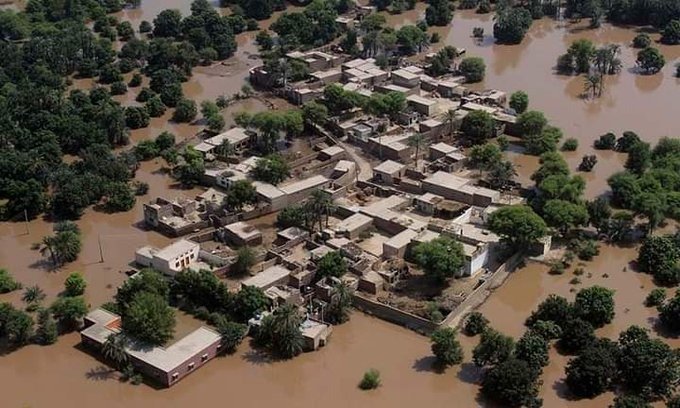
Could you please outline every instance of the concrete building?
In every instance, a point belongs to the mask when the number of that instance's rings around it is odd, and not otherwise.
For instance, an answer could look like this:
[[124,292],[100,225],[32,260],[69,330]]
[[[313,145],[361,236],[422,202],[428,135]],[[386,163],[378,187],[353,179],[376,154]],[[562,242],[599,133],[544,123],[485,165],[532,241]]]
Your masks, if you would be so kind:
[[[213,330],[206,327],[201,327],[167,347],[150,347],[130,339],[125,349],[129,361],[137,371],[165,387],[170,387],[186,376],[200,368],[217,355],[220,349],[221,335]],[[121,317],[102,309],[96,309],[88,314],[85,318],[85,328],[80,332],[82,345],[100,352],[108,336],[120,333]]]
[[346,218],[334,227],[335,234],[343,236],[349,239],[355,239],[359,237],[362,232],[368,230],[372,225],[373,219],[370,217],[360,213],[356,213]]
[[345,150],[339,146],[335,145],[324,149],[319,152],[318,158],[323,161],[338,160],[345,158],[346,154]]
[[412,107],[415,111],[423,115],[428,117],[435,113],[437,101],[433,99],[420,96],[413,94],[415,95],[410,95],[406,98],[408,106]]
[[411,243],[420,233],[410,229],[406,229],[383,243],[383,251],[382,256],[386,259],[394,258],[403,259],[406,253],[408,247]]
[[486,188],[470,185],[471,180],[441,171],[439,171],[422,181],[422,187],[423,191],[439,195],[445,198],[467,204],[481,207],[485,207],[500,200],[500,192]]
[[274,265],[245,280],[241,283],[242,287],[245,286],[255,287],[260,289],[265,290],[274,286],[283,285],[287,285],[290,277],[291,271],[279,265]]
[[135,261],[140,265],[147,267],[151,267],[167,275],[173,276],[182,271],[190,268],[192,264],[198,262],[200,247],[198,243],[182,239],[162,249],[160,249],[150,246],[143,247],[137,250],[135,254]]
[[419,132],[425,134],[433,141],[440,139],[447,131],[448,127],[445,123],[439,120],[435,119],[427,119],[419,123]]
[[280,187],[280,190],[285,194],[287,201],[287,205],[294,203],[299,203],[305,200],[316,190],[325,188],[330,185],[331,181],[322,175],[316,175],[309,178],[302,180]]
[[309,318],[302,322],[301,327],[302,334],[304,341],[304,349],[308,351],[314,351],[326,345],[333,329],[331,325],[329,325]]
[[404,175],[406,170],[406,166],[400,163],[390,160],[386,160],[379,165],[373,168],[373,177],[377,182],[389,185],[394,184],[397,179],[401,179]]
[[258,229],[251,225],[240,221],[228,225],[222,228],[224,235],[228,242],[240,247],[245,246],[256,246],[261,244],[263,239],[262,234]]
[[220,134],[205,140],[194,148],[204,154],[212,153],[214,149],[220,146],[225,142],[228,142],[231,147],[237,152],[240,152],[246,149],[249,145],[251,136],[244,128],[238,127],[234,127]]
[[159,197],[149,203],[143,205],[144,219],[145,223],[152,228],[170,236],[181,236],[198,229],[204,228],[209,225],[206,220],[208,215],[205,207],[195,200],[182,197],[177,198],[172,201]]
[[407,88],[412,88],[416,87],[420,85],[420,74],[418,74],[406,69],[399,69],[391,72],[391,78],[393,84]]
[[438,195],[430,193],[426,193],[419,196],[415,196],[413,200],[414,207],[421,212],[425,214],[431,215],[435,215],[437,205],[445,199]]
[[433,144],[429,146],[429,160],[434,161],[439,159],[445,156],[450,153],[454,152],[459,151],[459,149],[446,143],[441,142],[439,143]]

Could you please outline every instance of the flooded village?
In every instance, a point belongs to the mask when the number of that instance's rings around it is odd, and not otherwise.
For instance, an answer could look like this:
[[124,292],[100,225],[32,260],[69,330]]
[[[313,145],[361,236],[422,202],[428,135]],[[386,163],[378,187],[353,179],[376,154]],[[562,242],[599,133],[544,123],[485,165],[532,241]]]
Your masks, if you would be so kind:
[[[204,58],[193,60],[182,83],[170,79],[183,69],[180,61],[161,75],[144,70],[162,58],[146,54],[118,82],[129,84],[141,73],[140,84],[114,96],[113,85],[68,73],[63,99],[69,92],[110,88],[112,103],[149,110],[150,103],[139,98],[148,90],[152,99],[179,83],[182,98],[140,126],[124,114],[128,143],[110,143],[112,155],[136,157],[132,174],[124,182],[133,190],[144,185],[126,210],[114,211],[109,190],[87,203],[76,217],[60,217],[52,207],[59,189],[65,190],[58,170],[44,182],[46,201],[35,215],[28,210],[7,214],[14,207],[10,180],[18,175],[1,175],[0,265],[22,287],[0,294],[0,301],[35,319],[36,340],[42,333],[39,321],[47,309],[59,323],[59,336],[51,345],[31,339],[16,347],[6,333],[10,331],[0,315],[0,378],[8,391],[3,395],[3,407],[98,405],[102,408],[234,403],[246,407],[277,404],[284,407],[409,406],[676,407],[680,362],[667,356],[670,378],[663,391],[632,385],[620,365],[601,390],[585,398],[566,375],[589,348],[605,347],[599,337],[615,340],[632,325],[676,350],[680,346],[672,313],[680,255],[669,261],[672,279],[651,261],[643,274],[644,248],[663,238],[667,257],[680,252],[676,234],[679,183],[667,173],[680,171],[675,124],[680,89],[680,45],[660,41],[668,30],[567,15],[575,2],[557,3],[559,19],[545,15],[532,21],[518,44],[503,44],[494,37],[495,12],[481,13],[475,9],[486,2],[443,2],[455,10],[447,23],[427,25],[429,9],[440,1],[416,2],[402,11],[378,1],[278,4],[256,27],[233,35],[236,49],[227,58]],[[489,397],[490,371],[524,361],[519,350],[540,330],[527,319],[533,314],[542,324],[541,305],[551,294],[564,297],[577,320],[590,328],[593,339],[571,351],[564,337],[583,333],[565,327],[560,334],[544,338],[546,358],[528,380],[520,398]],[[185,0],[131,2],[110,14],[117,22],[130,22],[135,37],[148,40],[163,36],[140,32],[140,22],[162,25],[157,18],[165,9],[177,9],[185,19],[200,8]],[[300,44],[288,15],[310,11],[320,20],[331,6],[335,33],[325,44]],[[43,238],[60,235],[57,221],[74,219],[81,243],[75,259],[56,263]],[[483,334],[469,332],[470,317],[483,315],[487,331],[515,338],[505,358],[482,356]],[[592,287],[612,289],[607,323],[596,324],[587,313],[579,314],[581,292]],[[88,308],[73,327],[65,327],[58,305],[73,298],[67,281],[75,271],[87,282],[80,296]],[[559,61],[576,40],[590,40],[593,47],[588,69],[580,74],[559,71]],[[647,32],[666,63],[654,74],[642,74],[633,41]],[[463,359],[443,364],[434,354],[434,333],[453,333]],[[619,46],[616,73],[597,74],[596,51]],[[87,149],[71,149],[61,141],[58,161],[80,170],[77,163],[90,163]],[[647,142],[645,164],[635,164],[633,149],[620,148],[627,131]],[[143,315],[173,321],[166,337],[132,320],[145,323]],[[236,3],[209,1],[221,18],[245,13]],[[144,306],[134,298],[155,291],[165,294],[161,305]],[[2,9],[32,12],[31,0],[2,5]],[[648,294],[664,287],[667,299],[650,308]],[[195,101],[189,120],[177,116],[182,100]],[[380,372],[375,386],[362,389],[371,368]],[[601,96],[587,87],[588,78],[599,75]],[[16,139],[0,139],[3,150],[22,149]],[[464,61],[481,57],[481,78]],[[400,28],[420,29],[417,45]],[[640,204],[647,195],[663,196],[663,203]],[[163,150],[159,135],[173,134],[172,145]],[[110,45],[123,55],[126,42],[117,37]],[[29,288],[40,287],[40,300],[28,301]],[[515,100],[518,90],[528,95],[528,108]],[[0,171],[19,155],[0,159]],[[525,3],[511,2],[510,10],[524,10]],[[662,370],[652,365],[635,367],[639,371]],[[622,405],[624,395],[640,405]],[[594,154],[594,168],[582,165]],[[4,107],[9,90],[0,91]]]

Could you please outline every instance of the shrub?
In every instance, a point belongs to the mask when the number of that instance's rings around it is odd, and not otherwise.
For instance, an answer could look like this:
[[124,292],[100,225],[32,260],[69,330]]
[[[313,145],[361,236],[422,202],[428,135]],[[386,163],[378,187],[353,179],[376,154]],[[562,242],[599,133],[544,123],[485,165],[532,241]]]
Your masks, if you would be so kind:
[[359,389],[366,390],[375,389],[379,387],[381,383],[380,378],[380,372],[376,369],[370,369],[365,372],[363,377],[359,385]]
[[650,307],[660,306],[665,300],[667,295],[665,288],[654,288],[648,295],[645,300],[645,306]]
[[577,150],[578,146],[578,140],[574,138],[570,138],[566,139],[562,146],[561,150],[564,151],[573,151]]
[[633,40],[633,47],[635,48],[639,48],[641,49],[649,47],[651,45],[652,41],[649,35],[645,33],[641,33],[636,36]]
[[479,334],[485,331],[488,326],[489,321],[482,313],[478,312],[472,312],[468,317],[465,325],[464,330],[467,335],[472,336]]

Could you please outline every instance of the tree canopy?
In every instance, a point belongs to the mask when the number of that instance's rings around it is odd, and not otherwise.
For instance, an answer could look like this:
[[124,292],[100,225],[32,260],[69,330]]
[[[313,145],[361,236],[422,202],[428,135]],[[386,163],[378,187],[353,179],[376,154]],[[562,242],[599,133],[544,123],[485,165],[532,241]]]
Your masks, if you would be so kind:
[[448,278],[460,276],[462,268],[464,264],[465,257],[462,244],[447,237],[440,237],[430,241],[417,244],[413,249],[413,257],[418,264],[424,271],[427,275],[440,282]]

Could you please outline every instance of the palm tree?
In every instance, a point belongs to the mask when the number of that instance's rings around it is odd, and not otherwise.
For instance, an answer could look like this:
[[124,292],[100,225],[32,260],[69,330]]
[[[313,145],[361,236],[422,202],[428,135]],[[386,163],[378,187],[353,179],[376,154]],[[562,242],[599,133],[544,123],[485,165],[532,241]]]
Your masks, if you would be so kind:
[[595,97],[601,88],[600,82],[602,81],[602,76],[595,74],[588,74],[584,79],[584,93],[589,97]]
[[427,141],[423,134],[419,133],[415,133],[417,134],[411,135],[408,139],[408,146],[415,148],[415,164],[416,170],[418,167],[418,161],[420,149],[425,147]]
[[46,296],[43,290],[37,285],[33,285],[25,289],[22,297],[22,301],[26,303],[27,305],[31,305],[39,303],[44,300]]
[[278,309],[275,313],[272,322],[272,342],[273,348],[276,354],[283,358],[291,358],[301,353],[303,348],[304,341],[302,335],[300,327],[302,320],[299,312],[297,306],[290,304],[286,304]]
[[46,256],[48,254],[54,266],[59,266],[59,258],[56,251],[56,238],[53,236],[45,236],[42,240],[41,246],[39,251],[42,256]]
[[327,313],[327,320],[333,324],[340,324],[348,321],[351,310],[351,306],[353,301],[353,296],[354,290],[344,281],[335,285],[332,290],[330,302]]
[[105,358],[113,362],[119,370],[123,368],[128,363],[129,359],[126,349],[128,342],[126,337],[120,333],[116,333],[108,336],[102,347],[102,351]]
[[446,113],[445,118],[445,122],[448,123],[449,127],[449,134],[452,135],[454,131],[455,122],[456,118],[456,115],[454,110],[448,110]]
[[323,229],[322,219],[325,214],[326,227],[328,224],[329,216],[333,209],[333,204],[331,199],[328,194],[318,189],[312,192],[310,199],[307,203],[309,210],[313,212],[314,218],[318,221],[319,225],[319,232]]

